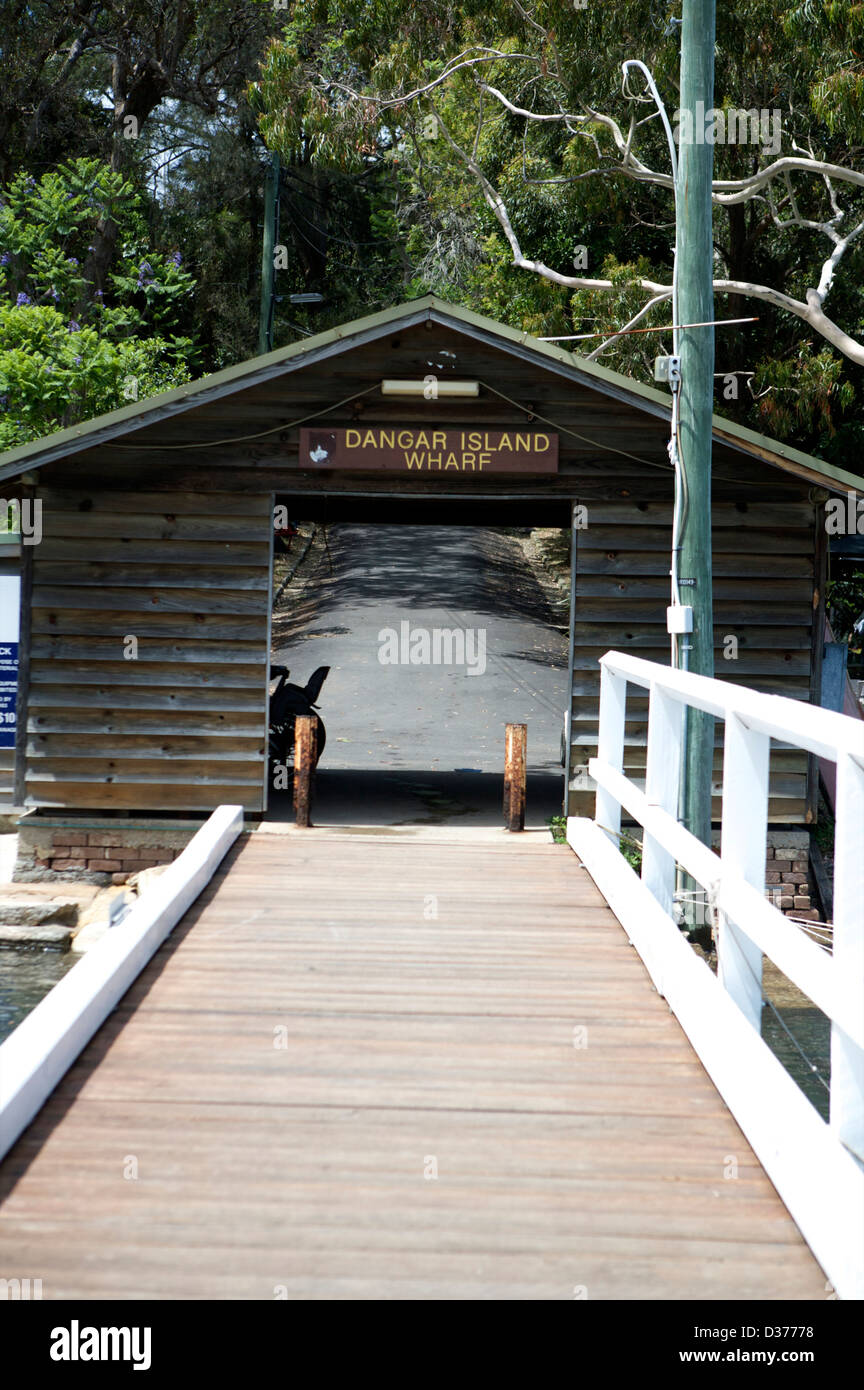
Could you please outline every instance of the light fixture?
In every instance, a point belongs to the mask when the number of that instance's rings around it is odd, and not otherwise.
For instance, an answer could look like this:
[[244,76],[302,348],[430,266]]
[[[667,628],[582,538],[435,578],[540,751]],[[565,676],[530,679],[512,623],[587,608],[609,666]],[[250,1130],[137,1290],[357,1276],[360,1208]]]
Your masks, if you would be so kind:
[[384,379],[381,384],[381,393],[385,396],[414,397],[423,397],[427,399],[479,397],[479,381],[460,381],[443,378],[430,374],[427,378],[414,380]]

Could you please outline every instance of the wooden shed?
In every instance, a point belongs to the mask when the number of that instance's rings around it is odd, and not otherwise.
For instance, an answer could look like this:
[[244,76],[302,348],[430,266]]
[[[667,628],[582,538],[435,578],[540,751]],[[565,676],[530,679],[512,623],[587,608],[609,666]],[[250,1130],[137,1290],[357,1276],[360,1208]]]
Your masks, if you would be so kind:
[[[21,660],[14,787],[8,798],[43,815],[198,814],[226,801],[260,814],[266,807],[266,738],[274,506],[311,518],[491,525],[570,525],[577,505],[571,629],[572,684],[569,810],[584,811],[593,804],[584,770],[596,740],[599,656],[611,647],[668,662],[666,620],[673,487],[668,454],[670,396],[472,312],[425,297],[334,329],[7,453],[0,460],[5,496],[42,502],[42,542],[22,547]],[[818,702],[826,549],[823,510],[828,495],[864,489],[863,479],[716,417],[713,454],[714,602],[717,674],[764,690]],[[503,466],[400,464],[345,450],[346,441],[376,438],[396,441],[432,431],[493,446],[499,438],[547,436],[557,448],[557,469],[537,459],[528,444]],[[814,776],[799,753],[778,750],[772,757],[771,822],[783,826],[807,823],[815,813]],[[645,725],[637,701],[627,732],[628,772],[645,765]],[[420,395],[383,394],[387,379],[428,384]],[[452,397],[435,383],[477,382],[476,396]],[[723,659],[734,636],[738,659]]]

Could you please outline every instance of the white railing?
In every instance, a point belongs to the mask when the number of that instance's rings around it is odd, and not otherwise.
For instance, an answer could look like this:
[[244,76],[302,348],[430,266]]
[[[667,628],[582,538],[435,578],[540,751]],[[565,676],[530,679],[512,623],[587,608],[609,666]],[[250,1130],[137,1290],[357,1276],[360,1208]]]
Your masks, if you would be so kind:
[[[658,988],[669,1003],[841,1297],[864,1298],[864,986],[864,724],[840,714],[610,651],[602,658],[598,756],[588,764],[597,785],[595,820],[568,819],[568,838],[628,932]],[[807,936],[764,897],[771,738],[837,763],[833,956]],[[763,953],[831,1020],[830,1124],[826,1124],[760,1038]],[[688,705],[725,721],[720,854],[708,848],[677,821],[685,710]],[[673,919],[676,863],[701,885],[717,915],[717,976],[692,952]],[[623,774],[627,682],[650,691],[645,791]],[[641,883],[617,851],[622,807],[644,828]]]

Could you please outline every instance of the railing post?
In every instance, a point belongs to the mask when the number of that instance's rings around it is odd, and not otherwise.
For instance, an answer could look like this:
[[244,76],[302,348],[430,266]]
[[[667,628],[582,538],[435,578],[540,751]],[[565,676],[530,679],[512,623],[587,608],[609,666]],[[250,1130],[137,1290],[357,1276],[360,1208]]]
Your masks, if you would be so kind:
[[[657,685],[650,688],[646,768],[646,798],[653,805],[677,817],[683,733],[683,704]],[[675,883],[675,859],[654,837],[645,832],[643,836],[642,866],[641,875],[643,883],[666,912],[673,916]]]
[[505,736],[504,811],[506,830],[513,832],[521,832],[524,828],[526,804],[527,748],[527,724],[506,724]]
[[[848,1004],[860,1014],[864,1014],[864,842],[864,765],[851,754],[838,754],[835,810],[834,915],[833,964],[839,989],[848,991]],[[864,1052],[836,1023],[832,1023],[831,1040],[830,1124],[839,1139],[860,1159],[864,1160]]]
[[297,715],[295,725],[294,773],[294,805],[296,826],[309,827],[311,823],[311,781],[317,761],[317,732],[318,720],[317,715]]
[[[721,874],[732,873],[764,893],[769,781],[770,736],[750,729],[739,714],[728,713],[725,723],[722,802]],[[762,991],[762,952],[725,914],[720,913],[717,943],[718,979],[757,1031],[761,1033]]]
[[[598,742],[598,760],[607,764],[619,772],[623,770],[626,693],[626,678],[616,674],[601,660],[601,673]],[[609,836],[618,848],[621,822],[621,806],[610,793],[598,785],[595,803],[595,821]]]

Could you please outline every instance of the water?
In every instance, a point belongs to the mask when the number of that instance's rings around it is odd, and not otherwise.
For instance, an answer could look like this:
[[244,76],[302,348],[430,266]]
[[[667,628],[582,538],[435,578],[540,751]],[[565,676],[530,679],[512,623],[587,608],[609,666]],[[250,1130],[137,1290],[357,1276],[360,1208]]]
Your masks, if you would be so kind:
[[[830,1021],[774,964],[768,957],[763,957],[763,996],[773,1007],[764,1006],[762,1010],[761,1037],[826,1122],[829,1118],[830,1050]],[[717,970],[716,952],[712,949],[709,953],[697,945],[693,948],[715,974]]]
[[763,993],[780,1016],[782,1023],[778,1021],[772,1009],[764,1006],[762,1016],[762,1037],[824,1119],[828,1121],[830,1069],[830,1020],[766,958],[763,970]]
[[74,952],[54,949],[14,947],[0,950],[0,1041],[6,1038],[13,1030],[80,958]]

